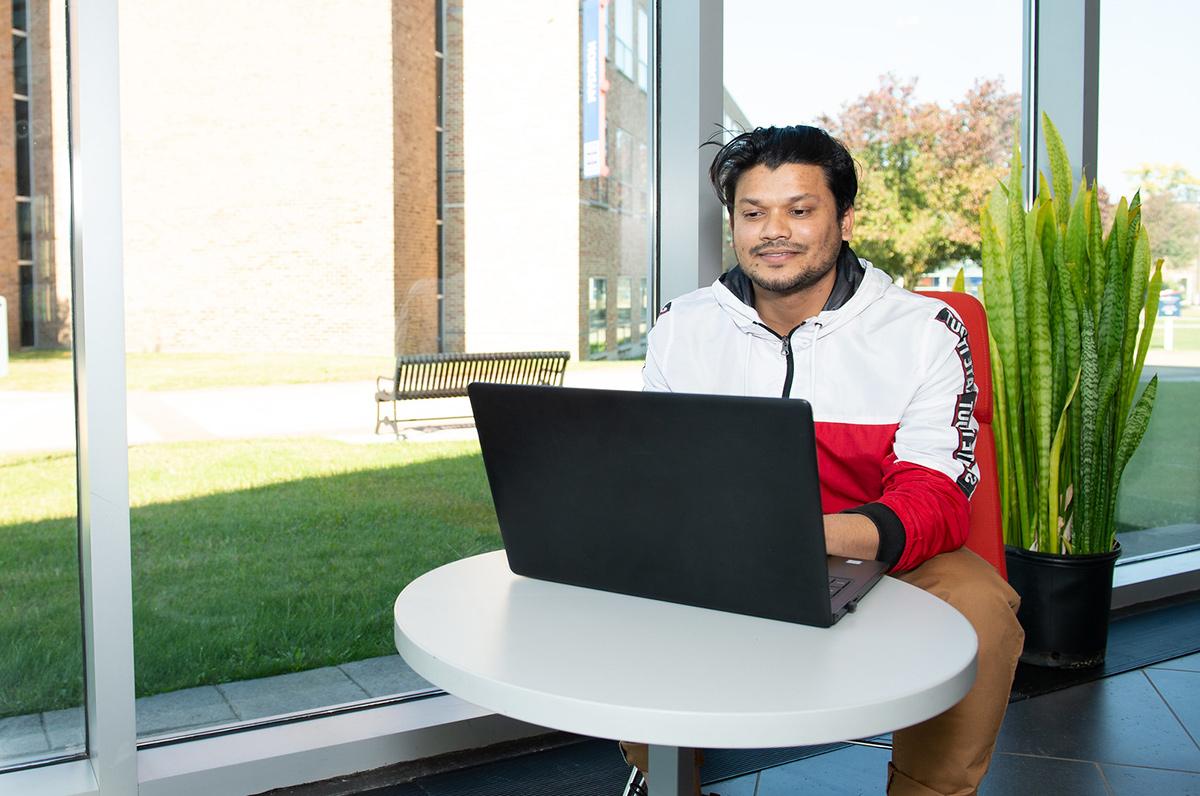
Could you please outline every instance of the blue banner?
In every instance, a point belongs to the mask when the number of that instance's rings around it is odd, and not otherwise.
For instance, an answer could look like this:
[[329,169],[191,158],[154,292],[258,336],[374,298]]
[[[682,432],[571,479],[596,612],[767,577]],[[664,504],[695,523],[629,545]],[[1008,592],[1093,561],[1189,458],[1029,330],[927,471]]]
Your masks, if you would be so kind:
[[603,176],[607,173],[605,138],[605,83],[604,76],[607,32],[606,17],[607,3],[600,0],[584,0],[583,7],[582,35],[582,177],[587,178]]

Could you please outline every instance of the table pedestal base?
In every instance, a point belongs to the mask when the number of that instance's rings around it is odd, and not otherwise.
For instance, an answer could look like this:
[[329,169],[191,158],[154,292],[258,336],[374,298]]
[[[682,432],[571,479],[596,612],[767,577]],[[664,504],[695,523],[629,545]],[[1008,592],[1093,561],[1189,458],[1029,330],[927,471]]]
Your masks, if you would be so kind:
[[647,777],[650,796],[695,796],[699,787],[698,772],[695,763],[695,750],[687,747],[657,746],[652,744],[649,748],[649,768]]

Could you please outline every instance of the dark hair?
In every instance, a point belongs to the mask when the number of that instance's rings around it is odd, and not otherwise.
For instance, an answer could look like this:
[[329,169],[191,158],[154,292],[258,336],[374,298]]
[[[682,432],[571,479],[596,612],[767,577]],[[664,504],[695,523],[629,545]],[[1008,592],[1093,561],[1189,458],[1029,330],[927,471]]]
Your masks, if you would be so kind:
[[857,192],[857,176],[853,159],[845,145],[820,128],[804,125],[759,128],[740,134],[719,149],[708,172],[718,199],[732,213],[737,182],[745,171],[762,164],[773,171],[785,163],[817,165],[823,169],[827,184],[835,199],[839,219],[854,203]]

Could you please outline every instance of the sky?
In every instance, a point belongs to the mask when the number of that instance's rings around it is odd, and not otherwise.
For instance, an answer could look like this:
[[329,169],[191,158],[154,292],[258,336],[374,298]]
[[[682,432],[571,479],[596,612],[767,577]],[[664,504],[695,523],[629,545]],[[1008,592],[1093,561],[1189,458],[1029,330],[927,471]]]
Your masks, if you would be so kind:
[[[724,55],[726,88],[754,125],[812,122],[821,113],[836,113],[841,106],[877,86],[880,74],[891,72],[901,79],[917,78],[917,99],[948,105],[965,94],[978,78],[1001,78],[1009,91],[1021,91],[1022,0],[849,0],[839,3],[804,0],[724,0]],[[1200,3],[1189,0],[1105,0],[1101,4],[1101,47],[1099,153],[1100,180],[1114,195],[1134,189],[1124,172],[1144,162],[1181,163],[1200,176],[1200,105],[1191,93],[1200,69]]]

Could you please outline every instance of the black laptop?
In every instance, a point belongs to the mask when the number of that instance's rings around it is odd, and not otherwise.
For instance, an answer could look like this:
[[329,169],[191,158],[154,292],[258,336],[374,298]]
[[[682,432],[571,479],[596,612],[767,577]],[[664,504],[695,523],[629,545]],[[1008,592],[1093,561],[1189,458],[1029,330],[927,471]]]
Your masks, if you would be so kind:
[[826,557],[811,406],[803,400],[471,383],[468,389],[488,477],[510,567],[517,575],[826,628],[840,619],[883,575],[881,563]]

